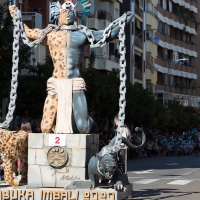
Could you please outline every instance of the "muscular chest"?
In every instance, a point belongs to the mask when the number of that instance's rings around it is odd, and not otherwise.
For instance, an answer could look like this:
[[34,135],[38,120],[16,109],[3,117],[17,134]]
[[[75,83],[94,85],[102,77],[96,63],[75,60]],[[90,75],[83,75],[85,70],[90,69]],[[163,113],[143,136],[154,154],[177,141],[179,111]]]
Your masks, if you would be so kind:
[[81,47],[85,44],[86,38],[85,34],[84,34],[80,32],[76,31],[61,30],[56,32],[51,32],[48,36],[48,43],[51,47],[52,48],[79,48]]

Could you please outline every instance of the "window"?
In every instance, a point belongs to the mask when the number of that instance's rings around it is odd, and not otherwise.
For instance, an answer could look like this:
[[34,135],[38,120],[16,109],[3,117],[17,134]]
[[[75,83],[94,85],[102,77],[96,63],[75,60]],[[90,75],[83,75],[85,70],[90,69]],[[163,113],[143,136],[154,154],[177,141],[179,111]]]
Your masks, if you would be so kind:
[[146,36],[147,38],[151,38],[152,37],[152,33],[149,29],[147,32],[146,30]]
[[151,3],[147,3],[147,12],[152,12],[152,4]]
[[22,8],[23,4],[19,3],[18,6],[19,9],[22,13]]
[[165,25],[165,34],[168,36],[170,36],[170,29],[169,25]]
[[158,29],[161,33],[162,29],[162,22],[160,21],[158,21]]
[[172,3],[173,2],[169,1],[169,12],[172,13]]
[[163,34],[165,34],[165,28],[166,24],[162,23],[162,27],[161,32]]
[[163,10],[166,10],[167,8],[166,0],[163,0],[163,7],[162,5]]
[[157,49],[158,55],[158,57],[162,58],[162,47],[158,45],[158,51]]
[[165,49],[165,55],[164,59],[167,60],[168,58],[168,49]]
[[174,62],[177,62],[178,58],[178,52],[175,52],[174,50],[173,54],[173,58]]

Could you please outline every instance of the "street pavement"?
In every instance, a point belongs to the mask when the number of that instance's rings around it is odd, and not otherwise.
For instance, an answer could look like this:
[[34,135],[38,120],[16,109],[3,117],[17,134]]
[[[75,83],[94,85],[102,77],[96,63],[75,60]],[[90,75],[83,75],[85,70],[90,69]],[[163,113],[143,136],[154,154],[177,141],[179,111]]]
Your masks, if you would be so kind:
[[133,185],[133,200],[180,200],[184,199],[195,200],[200,200],[200,156],[190,155],[192,156],[185,156],[163,157],[159,157],[141,158],[128,161],[128,174],[129,180]]
[[[141,158],[128,161],[128,174],[129,180],[133,185],[132,200],[195,200],[200,200],[200,156],[190,155],[192,156],[185,156],[163,157],[159,157]],[[0,188],[5,188],[9,186],[3,181],[0,181]]]

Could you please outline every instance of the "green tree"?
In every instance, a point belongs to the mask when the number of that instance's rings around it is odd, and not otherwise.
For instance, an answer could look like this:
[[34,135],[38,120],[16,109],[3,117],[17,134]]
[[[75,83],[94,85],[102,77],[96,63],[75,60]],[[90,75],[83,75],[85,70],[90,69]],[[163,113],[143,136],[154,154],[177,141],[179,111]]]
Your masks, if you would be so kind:
[[126,112],[127,113],[126,118],[127,116],[128,123],[134,124],[134,126],[139,126],[152,127],[153,121],[154,121],[155,111],[155,98],[153,94],[148,91],[143,89],[141,85],[136,83],[137,84],[132,85],[129,83],[127,83],[127,93],[126,97],[127,101]]
[[36,67],[30,66],[26,68],[29,70],[29,74],[25,76],[19,76],[18,97],[17,95],[16,109],[15,114],[21,117],[26,117],[34,119],[40,118],[42,115],[44,102],[47,95],[46,88],[46,83],[48,78],[51,77],[53,70],[53,64],[51,58],[48,58],[45,64],[39,64],[38,63]]
[[163,131],[166,131],[167,129],[168,114],[167,113],[167,106],[162,104],[159,100],[155,100],[155,110],[152,122],[152,126],[155,130],[156,129]]
[[174,101],[170,101],[168,105],[168,118],[167,123],[168,127],[171,132],[180,132],[187,131],[193,128],[198,127],[199,121],[199,114],[197,108],[196,108],[189,106],[183,106],[179,101],[173,100]]
[[113,116],[113,112],[114,113],[118,111],[119,93],[119,80],[117,76],[119,72],[115,71],[104,74],[101,73],[97,70],[91,67],[89,67],[84,71],[82,73],[82,77],[84,78],[87,87],[86,96],[88,104],[88,110],[91,111],[96,111],[100,112],[102,116],[108,119]]

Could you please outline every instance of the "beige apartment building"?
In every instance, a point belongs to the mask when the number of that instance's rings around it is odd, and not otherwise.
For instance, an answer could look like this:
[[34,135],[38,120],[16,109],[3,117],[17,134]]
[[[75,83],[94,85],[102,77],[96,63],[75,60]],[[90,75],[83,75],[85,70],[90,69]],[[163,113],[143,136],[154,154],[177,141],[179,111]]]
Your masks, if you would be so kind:
[[[157,0],[151,0],[147,1],[139,0],[134,0],[121,4],[120,10],[121,14],[129,10],[135,13],[134,19],[130,25],[126,27],[126,45],[127,53],[126,57],[127,67],[127,76],[132,84],[136,83],[136,82],[143,85],[145,89],[147,89],[155,94],[155,87],[157,80],[157,72],[155,69],[154,65],[157,55],[157,44],[153,42],[152,38],[156,37],[157,27],[158,25],[156,17],[154,14],[157,4]],[[146,11],[144,14],[144,5],[146,7]]]
[[[177,99],[185,106],[191,105],[192,106],[199,107],[199,84],[198,75],[200,72],[198,64],[200,61],[198,55],[198,26],[200,19],[198,13],[200,2],[193,0],[134,0],[121,4],[120,12],[122,13],[130,9],[135,12],[135,17],[131,26],[126,29],[126,46],[128,54],[126,55],[127,63],[127,73],[130,80],[133,83],[137,82],[143,84],[143,87],[156,94],[157,98],[161,100],[163,103],[173,99]],[[146,32],[146,38],[142,37],[144,32]],[[144,6],[146,11],[144,16]],[[155,38],[160,39],[155,42]],[[145,78],[143,75],[144,72]]]
[[155,13],[154,13],[158,21],[158,30],[156,34],[160,39],[157,48],[157,54],[154,65],[157,72],[157,82],[155,86],[155,92],[157,96],[161,101],[166,102],[170,100],[175,99],[179,100],[185,106],[189,105],[193,106],[198,107],[199,85],[199,71],[198,43],[199,35],[198,31],[199,17],[199,8],[200,2],[193,0],[158,0],[156,8]]
[[[199,78],[200,72],[198,52],[198,27],[200,20],[199,10],[200,6],[200,2],[196,0],[132,0],[128,1],[118,0],[90,0],[91,5],[90,16],[86,24],[89,29],[100,30],[105,29],[109,24],[125,12],[130,11],[135,13],[134,18],[130,24],[125,27],[126,35],[126,58],[127,68],[126,66],[127,79],[132,83],[138,82],[145,85],[145,88],[154,93],[163,103],[173,99],[178,99],[184,106],[191,105],[199,108],[200,85]],[[49,12],[49,6],[52,1],[46,0],[41,1],[37,0],[32,1],[26,0],[12,0],[11,4],[16,4],[23,14],[23,21],[31,28],[44,28],[50,23]],[[119,68],[118,40],[108,44],[101,48],[90,49],[88,45],[85,49],[82,62],[84,67],[88,67],[88,61],[91,51],[95,51],[96,59],[93,67],[104,72],[108,72],[115,68]],[[47,45],[39,45],[35,51],[34,56],[38,63],[43,63],[48,52]],[[1,103],[6,106],[8,99],[4,98]],[[5,116],[6,112],[5,106],[3,106],[2,115]],[[159,38],[158,44],[153,40],[155,37]],[[146,38],[142,33],[146,32]],[[146,11],[144,16],[144,6]],[[64,1],[60,0],[60,4]]]

